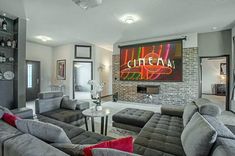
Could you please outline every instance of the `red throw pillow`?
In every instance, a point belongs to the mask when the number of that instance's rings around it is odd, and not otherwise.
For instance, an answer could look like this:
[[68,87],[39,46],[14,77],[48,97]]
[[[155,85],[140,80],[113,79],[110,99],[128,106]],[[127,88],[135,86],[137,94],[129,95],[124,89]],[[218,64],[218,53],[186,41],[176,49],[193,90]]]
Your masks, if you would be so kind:
[[129,137],[122,138],[109,141],[105,141],[97,144],[95,145],[89,146],[84,148],[83,151],[85,156],[92,156],[92,149],[97,148],[111,148],[116,149],[122,151],[133,153],[133,137],[129,136]]
[[122,138],[109,141],[109,148],[117,149],[118,150],[128,152],[133,153],[133,137],[129,136],[129,137]]
[[17,116],[12,114],[6,113],[5,112],[2,118],[3,120],[12,126],[16,127],[15,121],[18,119],[19,119],[21,118]]
[[108,141],[104,141],[106,142],[101,142],[101,143],[90,146],[84,148],[83,151],[85,156],[92,156],[92,149],[95,148],[108,148]]

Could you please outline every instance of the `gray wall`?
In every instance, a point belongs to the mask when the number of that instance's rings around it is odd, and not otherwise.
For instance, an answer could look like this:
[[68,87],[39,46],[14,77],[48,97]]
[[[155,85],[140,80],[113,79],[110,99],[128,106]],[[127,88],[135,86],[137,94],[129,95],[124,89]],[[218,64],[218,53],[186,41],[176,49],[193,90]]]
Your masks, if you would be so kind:
[[[233,69],[232,60],[232,44],[231,40],[232,36],[232,32],[230,28],[229,30],[226,30],[215,32],[206,33],[198,34],[198,43],[199,57],[216,56],[229,55],[230,57],[230,69]],[[230,70],[230,85],[229,83],[230,88],[230,92],[229,99],[231,99],[232,87],[233,83],[232,70]],[[199,73],[200,74],[202,72],[199,72]],[[201,87],[201,85],[198,86]],[[201,89],[198,90],[201,91]],[[198,69],[200,70],[200,68]],[[201,78],[201,75],[200,76]]]
[[226,30],[222,31],[214,32],[198,34],[198,40],[199,56],[215,56],[226,55],[230,55],[232,51],[231,36],[231,30]]
[[26,74],[25,67],[26,49],[26,20],[24,19],[19,18],[18,29],[18,46],[17,59],[18,63],[17,68],[17,85],[16,89],[17,95],[17,106],[18,108],[25,107],[26,105]]

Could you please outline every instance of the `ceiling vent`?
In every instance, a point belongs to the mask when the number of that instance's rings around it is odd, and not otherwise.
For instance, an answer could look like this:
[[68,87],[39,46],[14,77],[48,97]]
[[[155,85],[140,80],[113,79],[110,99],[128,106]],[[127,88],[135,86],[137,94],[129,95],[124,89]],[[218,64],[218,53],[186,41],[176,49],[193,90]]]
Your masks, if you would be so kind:
[[102,4],[102,0],[71,0],[83,9],[86,10],[90,8],[93,8],[101,4]]

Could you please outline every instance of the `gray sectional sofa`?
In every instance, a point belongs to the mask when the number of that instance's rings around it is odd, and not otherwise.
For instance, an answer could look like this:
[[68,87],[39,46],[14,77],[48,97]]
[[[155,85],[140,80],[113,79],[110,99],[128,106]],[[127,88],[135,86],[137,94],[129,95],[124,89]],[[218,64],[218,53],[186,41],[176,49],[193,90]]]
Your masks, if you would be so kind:
[[134,143],[134,152],[141,155],[148,156],[185,156],[183,155],[192,156],[230,156],[235,155],[235,137],[233,133],[220,121],[215,116],[220,113],[218,108],[208,103],[210,101],[203,99],[199,99],[187,105],[186,105],[184,109],[176,106],[170,107],[162,107],[162,114],[155,113],[145,125],[139,134]]
[[44,92],[39,94],[39,98],[35,101],[35,105],[36,113],[53,119],[78,126],[84,123],[84,119],[82,113],[83,110],[89,108],[89,102],[84,102],[80,101],[72,100],[67,96],[63,96],[63,92]]
[[[128,116],[130,124],[131,125],[133,121],[130,117],[141,118],[140,125],[133,125],[143,127],[134,142],[134,154],[117,151],[103,150],[96,150],[96,153],[100,153],[100,155],[131,156],[143,155],[144,156],[226,156],[230,156],[235,155],[235,136],[225,125],[215,117],[220,113],[218,108],[208,104],[208,100],[199,99],[183,107],[173,106],[172,107],[166,106],[162,107],[162,113],[138,113],[139,112],[144,111],[135,109],[128,114],[126,109],[125,111]],[[95,144],[104,141],[113,139],[113,138],[87,131],[71,124],[66,123],[47,116],[42,113],[37,115],[37,120],[47,123],[50,123],[58,126],[62,128],[70,140],[72,144],[55,144],[41,140],[29,134],[26,134],[9,125],[0,119],[0,141],[1,145],[0,150],[0,156],[44,156],[42,155],[50,156],[65,156],[69,155],[74,156],[78,156],[82,155],[81,150],[81,146],[88,144]],[[149,117],[149,120],[141,119]],[[150,118],[148,114],[152,114]],[[102,153],[105,151],[106,154]]]
[[45,117],[47,116],[38,115],[38,120],[44,122],[53,124],[58,126],[62,128],[65,132],[69,139],[71,140],[72,144],[66,145],[60,145],[59,149],[58,146],[54,147],[54,144],[51,144],[48,142],[43,141],[29,134],[26,134],[11,126],[2,120],[0,120],[0,141],[1,145],[0,150],[0,156],[69,156],[67,155],[74,156],[78,156],[82,155],[80,145],[89,144],[95,144],[102,141],[109,140],[113,139],[113,138],[101,135],[96,133],[90,132],[76,126],[69,124],[51,118]]

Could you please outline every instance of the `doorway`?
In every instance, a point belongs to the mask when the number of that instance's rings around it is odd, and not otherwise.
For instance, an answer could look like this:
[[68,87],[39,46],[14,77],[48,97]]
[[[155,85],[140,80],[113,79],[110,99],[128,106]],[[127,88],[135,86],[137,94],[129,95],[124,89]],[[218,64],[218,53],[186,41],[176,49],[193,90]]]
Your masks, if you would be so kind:
[[38,61],[26,60],[26,101],[32,101],[36,99],[37,98],[40,91],[40,61]]
[[202,57],[200,58],[201,72],[201,81],[200,79],[201,87],[200,85],[201,91],[201,97],[204,98],[208,99],[219,106],[222,110],[229,110],[229,75],[230,77],[229,70],[229,66],[230,68],[229,61],[229,57],[230,56],[226,55],[225,56],[209,57]]
[[93,62],[91,61],[74,61],[73,64],[73,97],[74,99],[83,100],[91,99],[91,94],[90,92],[92,88],[88,83],[88,81],[93,79]]

